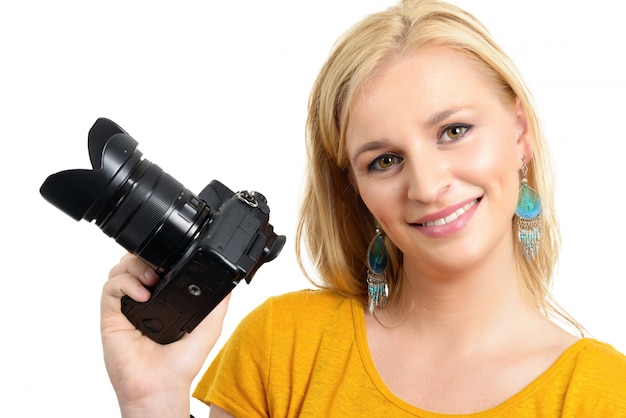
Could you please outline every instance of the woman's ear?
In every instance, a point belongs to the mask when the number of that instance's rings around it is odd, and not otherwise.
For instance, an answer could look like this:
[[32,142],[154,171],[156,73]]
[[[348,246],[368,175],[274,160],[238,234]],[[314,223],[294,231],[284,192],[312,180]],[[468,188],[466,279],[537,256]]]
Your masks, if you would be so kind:
[[530,162],[533,157],[532,139],[528,129],[528,118],[519,98],[516,98],[514,107],[517,132],[516,144],[521,169],[521,164]]

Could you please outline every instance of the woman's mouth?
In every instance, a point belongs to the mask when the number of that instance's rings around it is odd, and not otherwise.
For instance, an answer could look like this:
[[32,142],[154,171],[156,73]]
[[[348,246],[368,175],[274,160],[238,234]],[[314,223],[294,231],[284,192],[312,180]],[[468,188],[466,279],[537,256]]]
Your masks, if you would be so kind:
[[480,197],[469,202],[462,207],[456,210],[447,216],[421,223],[414,224],[421,227],[426,227],[441,226],[445,225],[454,221],[468,211],[480,201]]

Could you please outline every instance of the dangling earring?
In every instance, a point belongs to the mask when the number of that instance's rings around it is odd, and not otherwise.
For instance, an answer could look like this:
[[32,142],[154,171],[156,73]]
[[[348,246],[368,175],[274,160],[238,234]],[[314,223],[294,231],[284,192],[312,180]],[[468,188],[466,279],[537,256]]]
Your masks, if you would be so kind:
[[529,186],[526,176],[528,168],[524,162],[524,157],[522,157],[523,164],[520,172],[521,178],[521,188],[520,186],[517,206],[515,212],[517,216],[518,230],[518,239],[520,243],[522,252],[528,261],[534,260],[538,252],[541,233],[541,217],[542,209],[539,196],[536,191]]
[[386,304],[388,295],[388,284],[385,272],[388,261],[388,254],[380,228],[376,226],[376,235],[370,243],[367,252],[367,256],[368,274],[367,278],[368,290],[368,301],[370,314],[374,312],[376,306],[382,307]]

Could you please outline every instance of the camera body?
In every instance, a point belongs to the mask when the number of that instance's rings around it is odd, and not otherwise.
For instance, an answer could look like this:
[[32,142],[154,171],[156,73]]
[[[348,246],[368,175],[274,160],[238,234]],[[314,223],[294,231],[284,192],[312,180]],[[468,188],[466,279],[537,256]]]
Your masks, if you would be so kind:
[[49,176],[40,188],[41,196],[76,220],[94,221],[102,230],[130,252],[137,255],[154,268],[160,278],[148,302],[137,302],[125,295],[121,301],[121,310],[133,325],[151,339],[162,344],[174,342],[194,329],[243,278],[248,284],[260,266],[278,256],[285,242],[285,237],[275,234],[269,220],[270,211],[264,195],[253,191],[242,191],[235,193],[217,180],[211,182],[196,196],[158,166],[143,158],[137,148],[137,142],[111,120],[99,118],[89,132],[89,152],[93,170],[67,170]]
[[[263,260],[267,255],[266,243],[271,241],[274,234],[268,222],[269,208],[263,196],[255,192],[233,192],[214,179],[199,195],[199,199],[192,198],[188,204],[197,209],[201,201],[214,203],[219,208],[199,230],[197,236],[175,264],[163,275],[154,289],[150,301],[143,303],[137,302],[126,296],[122,298],[122,311],[133,324],[147,336],[163,345],[180,339],[184,332],[191,332],[243,278],[248,284],[260,265],[259,260]],[[217,204],[218,198],[223,203]]]

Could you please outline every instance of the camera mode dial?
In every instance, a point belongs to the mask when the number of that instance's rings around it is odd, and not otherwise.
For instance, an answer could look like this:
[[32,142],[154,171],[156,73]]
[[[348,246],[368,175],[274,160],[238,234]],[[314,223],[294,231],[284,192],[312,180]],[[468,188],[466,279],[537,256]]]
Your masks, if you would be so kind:
[[252,207],[255,208],[259,207],[264,213],[268,213],[269,211],[267,207],[267,201],[264,195],[258,192],[252,191],[239,191],[236,195],[240,200]]

